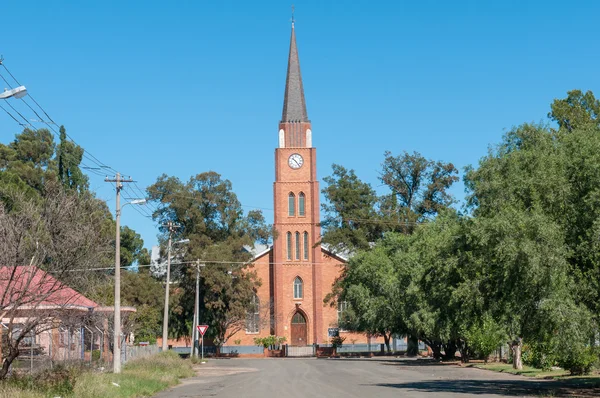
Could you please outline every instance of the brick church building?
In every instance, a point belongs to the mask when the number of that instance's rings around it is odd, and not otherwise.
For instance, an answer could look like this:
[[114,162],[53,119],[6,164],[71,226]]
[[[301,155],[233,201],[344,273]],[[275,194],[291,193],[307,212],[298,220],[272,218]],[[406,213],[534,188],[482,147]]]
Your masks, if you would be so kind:
[[[294,27],[292,23],[291,38],[282,117],[279,123],[278,146],[275,151],[274,214],[274,226],[278,235],[272,246],[262,246],[254,249],[253,269],[262,282],[256,293],[256,311],[249,314],[245,329],[238,332],[226,342],[226,346],[238,345],[247,346],[254,345],[254,338],[271,335],[285,336],[288,344],[295,346],[330,343],[332,329],[338,327],[338,317],[343,305],[337,307],[325,306],[323,300],[331,290],[347,259],[316,243],[320,241],[320,192],[317,174],[317,162],[316,149],[312,144],[312,127],[307,114]],[[367,343],[367,336],[343,332],[339,335],[348,337],[346,343]]]

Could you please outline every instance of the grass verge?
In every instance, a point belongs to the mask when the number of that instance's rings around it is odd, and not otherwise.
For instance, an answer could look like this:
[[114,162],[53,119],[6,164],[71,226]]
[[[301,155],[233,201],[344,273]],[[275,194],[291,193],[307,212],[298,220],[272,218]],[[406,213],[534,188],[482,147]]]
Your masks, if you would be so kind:
[[19,379],[9,380],[0,384],[0,398],[39,398],[53,396],[85,398],[128,398],[150,396],[169,387],[177,384],[181,378],[190,377],[194,375],[191,362],[180,359],[178,354],[171,352],[164,352],[153,356],[131,361],[124,366],[121,374],[85,372],[76,372],[72,382],[66,387],[62,383],[58,391],[52,384],[44,383],[37,378],[33,380]]
[[530,377],[539,378],[552,378],[568,376],[570,372],[562,369],[554,370],[550,370],[546,371],[528,366],[524,365],[522,370],[514,369],[512,368],[512,364],[498,363],[490,363],[486,364],[473,364],[469,366],[478,368],[495,371],[497,372],[508,373]]

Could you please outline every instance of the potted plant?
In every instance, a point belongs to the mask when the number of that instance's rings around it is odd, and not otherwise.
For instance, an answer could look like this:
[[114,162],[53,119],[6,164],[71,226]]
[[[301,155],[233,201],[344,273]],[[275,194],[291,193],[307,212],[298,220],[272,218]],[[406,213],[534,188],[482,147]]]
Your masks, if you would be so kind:
[[336,356],[337,354],[337,348],[342,346],[346,338],[338,335],[338,336],[333,337],[331,338],[331,342],[333,350],[333,354],[331,355]]

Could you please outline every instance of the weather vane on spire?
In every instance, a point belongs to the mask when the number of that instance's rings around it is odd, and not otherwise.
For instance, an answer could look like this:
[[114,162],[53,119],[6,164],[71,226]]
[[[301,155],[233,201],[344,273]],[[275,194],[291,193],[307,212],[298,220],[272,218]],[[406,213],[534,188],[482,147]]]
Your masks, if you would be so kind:
[[292,28],[294,25],[295,21],[294,14],[295,10],[295,6],[292,4],[291,8],[292,10],[292,18],[291,16]]

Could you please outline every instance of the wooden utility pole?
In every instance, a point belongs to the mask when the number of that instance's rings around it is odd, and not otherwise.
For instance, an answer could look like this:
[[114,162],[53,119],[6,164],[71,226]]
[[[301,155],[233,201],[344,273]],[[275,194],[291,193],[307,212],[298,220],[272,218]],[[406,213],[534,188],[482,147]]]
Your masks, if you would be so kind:
[[113,373],[121,373],[121,331],[120,296],[120,218],[121,214],[120,199],[120,192],[123,187],[123,183],[129,183],[134,181],[131,178],[127,179],[122,179],[118,171],[114,179],[110,179],[106,177],[105,182],[116,183],[116,225],[115,258],[115,281],[114,304],[114,322]]
[[163,322],[163,326],[162,349],[164,353],[168,348],[168,331],[169,309],[169,294],[171,255],[172,237],[172,233],[180,226],[170,221],[162,225],[167,228],[169,232],[167,260],[167,271],[166,276],[165,297],[164,309]]

